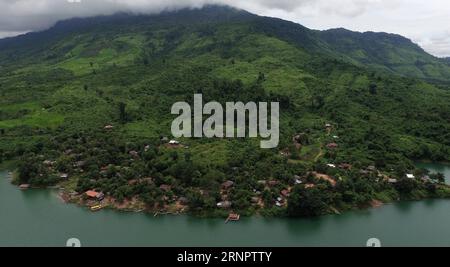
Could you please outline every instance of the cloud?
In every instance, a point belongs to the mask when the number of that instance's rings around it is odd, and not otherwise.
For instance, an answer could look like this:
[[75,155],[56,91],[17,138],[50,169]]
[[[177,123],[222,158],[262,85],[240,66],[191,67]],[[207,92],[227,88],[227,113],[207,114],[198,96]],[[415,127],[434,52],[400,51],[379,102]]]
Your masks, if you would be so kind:
[[450,25],[448,15],[450,11],[450,1],[445,0],[296,0],[0,0],[0,37],[10,36],[28,31],[41,30],[50,26],[59,20],[75,17],[81,17],[99,15],[106,15],[121,11],[145,13],[152,13],[189,7],[197,8],[207,4],[225,4],[244,9],[257,14],[278,17],[294,21],[315,29],[324,29],[340,27],[361,31],[383,31],[401,34],[412,39],[420,44],[429,52],[439,56],[450,56]]
[[426,50],[433,51],[433,52],[436,56],[445,57],[449,57],[450,55],[450,30],[446,31],[438,34],[430,37],[430,38],[421,39],[419,42],[422,47]]

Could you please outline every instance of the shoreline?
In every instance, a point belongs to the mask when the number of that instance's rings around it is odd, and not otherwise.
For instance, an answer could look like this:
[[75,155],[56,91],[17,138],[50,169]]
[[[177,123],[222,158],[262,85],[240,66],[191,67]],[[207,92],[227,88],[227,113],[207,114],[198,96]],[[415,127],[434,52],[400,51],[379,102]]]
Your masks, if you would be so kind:
[[[107,196],[104,201],[91,200],[87,199],[82,193],[78,193],[72,190],[68,190],[64,183],[60,183],[54,186],[40,187],[31,186],[29,189],[45,189],[58,190],[57,195],[60,200],[66,204],[75,204],[81,208],[91,208],[95,206],[102,205],[101,209],[108,209],[121,212],[140,213],[153,214],[155,217],[161,215],[188,215],[203,218],[224,218],[225,214],[232,213],[234,210],[213,210],[194,212],[190,211],[188,205],[181,205],[177,202],[160,207],[150,208],[135,196],[132,200],[128,199],[119,204],[114,198]],[[344,214],[348,212],[361,210],[376,209],[386,205],[393,204],[405,201],[416,201],[440,199],[450,199],[450,185],[442,185],[438,186],[441,190],[438,195],[413,195],[396,199],[373,199],[367,203],[356,206],[352,206],[336,208],[333,206],[329,206],[329,211],[319,216],[320,217],[335,214]],[[269,218],[278,217],[294,218],[286,215],[286,210],[280,210],[274,213],[267,213],[262,210],[253,210],[248,211],[242,211],[244,217],[249,217],[260,216]],[[17,178],[17,172],[10,171],[12,166],[10,161],[9,164],[10,168],[4,169],[7,174],[8,182],[19,190],[19,185],[13,181]],[[443,164],[430,161],[421,161],[421,163],[430,163]],[[445,165],[450,163],[442,163]]]
[[[58,199],[63,203],[67,205],[73,204],[80,208],[90,208],[95,205],[101,204],[105,204],[102,209],[105,209],[117,212],[132,213],[139,213],[151,215],[155,217],[167,215],[176,216],[184,215],[199,218],[206,218],[210,219],[219,218],[225,218],[222,215],[218,216],[219,212],[215,211],[199,213],[190,213],[188,208],[178,211],[163,209],[149,209],[148,207],[139,209],[140,208],[129,206],[123,206],[122,204],[111,202],[111,198],[105,203],[91,202],[83,199],[82,194],[74,194],[74,192],[69,192],[62,187],[58,186],[46,187],[32,187],[26,190],[59,190],[56,193]],[[383,201],[376,199],[374,199],[364,205],[357,206],[346,209],[339,210],[330,206],[330,211],[331,211],[316,217],[290,217],[285,215],[279,216],[268,216],[262,215],[259,211],[254,213],[249,216],[240,216],[249,218],[253,217],[274,218],[301,219],[311,219],[334,215],[345,215],[345,213],[379,209],[386,206],[404,202],[416,202],[430,200],[450,200],[450,195],[446,197],[433,197],[417,198],[401,199],[389,201]],[[19,187],[11,183],[12,186],[20,191]],[[8,174],[8,181],[11,182],[10,172]],[[221,212],[227,213],[232,212],[231,210]],[[448,188],[450,188],[450,185],[442,185]]]
[[158,215],[177,215],[188,214],[186,207],[181,210],[159,209],[151,209],[146,206],[143,202],[137,199],[127,200],[123,203],[119,203],[111,197],[106,197],[104,201],[95,201],[83,198],[84,195],[73,192],[69,192],[61,188],[56,188],[60,191],[57,194],[59,199],[65,204],[73,204],[81,208],[90,208],[97,205],[101,205],[103,207],[100,209],[108,209],[120,212],[139,213],[144,213]]
[[[277,216],[278,215],[268,216],[262,215],[260,211],[255,212],[248,216],[242,216],[245,217],[253,217],[276,218],[302,219],[317,218],[332,215],[343,215],[349,212],[361,211],[378,209],[388,205],[391,205],[403,202],[414,202],[430,200],[450,200],[450,195],[443,197],[435,197],[429,196],[421,198],[419,197],[414,197],[402,199],[393,199],[390,201],[383,201],[378,199],[374,199],[365,204],[358,206],[354,206],[347,209],[337,209],[331,206],[329,207],[331,211],[316,217],[294,217],[286,216],[285,214]],[[222,214],[218,217],[218,213],[230,213],[232,210],[209,211],[200,213],[190,212],[188,208],[177,211],[165,209],[149,209],[148,207],[141,209],[129,207],[130,206],[125,207],[121,204],[108,201],[102,209],[108,209],[113,211],[131,213],[143,213],[151,215],[155,217],[163,215],[172,215],[176,216],[181,215],[186,215],[198,218],[223,218]],[[92,207],[91,203],[82,199],[82,195],[78,194],[71,198],[70,193],[59,188],[58,196],[63,203],[68,204],[74,204],[81,208],[88,208]],[[450,189],[450,185],[441,185],[449,189]]]

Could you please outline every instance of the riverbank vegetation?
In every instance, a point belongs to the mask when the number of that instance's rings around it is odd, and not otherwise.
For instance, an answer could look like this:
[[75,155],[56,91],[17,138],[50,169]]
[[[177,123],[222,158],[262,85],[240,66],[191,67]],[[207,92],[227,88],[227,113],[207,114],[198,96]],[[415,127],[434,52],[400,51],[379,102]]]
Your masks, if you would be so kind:
[[[87,204],[102,202],[117,208],[169,212],[189,212],[202,216],[223,216],[232,211],[245,215],[260,214],[267,216],[314,216],[370,206],[378,202],[449,197],[450,191],[440,177],[415,168],[412,160],[450,161],[450,90],[445,81],[436,82],[400,76],[395,73],[367,68],[315,50],[283,37],[283,31],[275,35],[258,20],[258,28],[247,18],[248,14],[236,15],[236,22],[202,20],[188,28],[162,20],[152,24],[133,17],[112,17],[107,24],[94,20],[94,26],[78,28],[78,20],[66,22],[51,30],[60,34],[50,38],[37,34],[46,42],[34,43],[21,42],[18,47],[1,49],[0,97],[0,161],[17,159],[18,183],[41,187],[60,185],[68,201]],[[178,101],[192,102],[195,93],[202,93],[204,101],[281,102],[280,147],[269,150],[260,149],[258,139],[183,139],[170,141],[171,105]],[[87,190],[102,193],[105,198],[95,199],[86,195]],[[69,27],[70,31],[60,32],[58,27]],[[290,25],[294,31],[298,25]]]

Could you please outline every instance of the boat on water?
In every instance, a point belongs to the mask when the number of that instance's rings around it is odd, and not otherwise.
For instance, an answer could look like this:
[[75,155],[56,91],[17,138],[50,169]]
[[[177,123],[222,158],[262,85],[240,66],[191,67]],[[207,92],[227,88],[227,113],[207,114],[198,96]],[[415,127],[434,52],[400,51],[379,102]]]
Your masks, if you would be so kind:
[[89,209],[94,212],[97,211],[98,211],[104,208],[103,207],[102,205],[94,205],[96,206],[93,206]]
[[28,184],[21,184],[19,187],[19,189],[24,190],[26,190],[30,188],[31,186]]
[[226,221],[224,222],[228,223],[230,221],[238,221],[240,220],[240,216],[241,215],[232,213],[230,214],[229,215]]

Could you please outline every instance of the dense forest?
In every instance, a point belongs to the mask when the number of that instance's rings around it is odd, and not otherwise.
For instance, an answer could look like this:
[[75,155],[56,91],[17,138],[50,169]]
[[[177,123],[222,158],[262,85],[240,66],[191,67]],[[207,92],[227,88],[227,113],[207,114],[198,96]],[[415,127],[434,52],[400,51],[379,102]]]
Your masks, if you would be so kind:
[[[450,189],[444,185],[442,174],[431,175],[414,167],[413,162],[419,160],[450,161],[450,67],[444,61],[433,57],[405,38],[396,35],[350,32],[342,29],[322,32],[313,31],[291,22],[261,17],[230,8],[214,6],[196,10],[184,10],[149,16],[127,14],[63,21],[46,31],[0,40],[0,161],[17,160],[17,183],[41,187],[59,185],[71,201],[92,204],[84,193],[90,190],[104,194],[104,202],[116,208],[182,212],[187,210],[195,214],[223,216],[231,211],[246,215],[258,213],[265,215],[314,216],[403,199],[450,196]],[[280,146],[275,149],[260,149],[258,139],[212,138],[174,139],[169,131],[174,116],[169,111],[176,101],[192,102],[196,93],[203,94],[204,101],[280,102]]]

